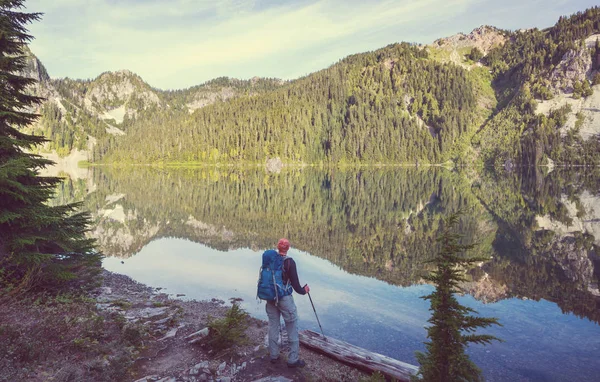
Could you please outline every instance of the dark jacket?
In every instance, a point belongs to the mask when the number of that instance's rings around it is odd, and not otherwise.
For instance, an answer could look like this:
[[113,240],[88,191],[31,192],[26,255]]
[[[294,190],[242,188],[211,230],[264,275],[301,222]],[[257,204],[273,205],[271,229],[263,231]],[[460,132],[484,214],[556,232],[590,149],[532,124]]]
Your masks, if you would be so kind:
[[284,270],[283,276],[283,280],[284,284],[288,282],[288,279],[291,284],[293,288],[298,294],[305,295],[306,293],[303,286],[300,284],[297,272],[296,262],[291,258],[286,258],[284,261],[283,271]]

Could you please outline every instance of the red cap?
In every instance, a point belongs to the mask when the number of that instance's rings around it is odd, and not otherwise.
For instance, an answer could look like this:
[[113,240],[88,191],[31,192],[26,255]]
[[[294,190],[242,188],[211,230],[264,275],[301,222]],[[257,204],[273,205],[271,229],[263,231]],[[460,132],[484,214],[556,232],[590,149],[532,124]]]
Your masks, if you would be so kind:
[[280,253],[287,253],[290,247],[290,244],[288,240],[284,238],[283,238],[279,240],[277,247]]

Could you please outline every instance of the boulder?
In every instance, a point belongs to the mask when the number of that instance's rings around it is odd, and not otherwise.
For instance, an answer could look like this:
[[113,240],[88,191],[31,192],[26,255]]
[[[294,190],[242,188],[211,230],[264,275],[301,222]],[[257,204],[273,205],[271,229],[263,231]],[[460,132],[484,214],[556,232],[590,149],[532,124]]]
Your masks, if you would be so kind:
[[575,82],[585,80],[591,75],[592,69],[592,58],[588,49],[584,48],[579,48],[581,49],[567,51],[563,56],[560,62],[552,72],[550,78],[552,86],[555,92],[572,93],[574,88],[573,87]]

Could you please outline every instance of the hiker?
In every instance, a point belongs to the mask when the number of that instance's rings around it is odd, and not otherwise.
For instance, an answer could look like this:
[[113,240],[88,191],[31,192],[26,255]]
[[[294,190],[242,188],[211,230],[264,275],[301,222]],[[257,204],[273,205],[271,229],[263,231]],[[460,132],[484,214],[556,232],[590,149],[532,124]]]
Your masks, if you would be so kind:
[[301,286],[298,277],[296,264],[293,259],[286,256],[291,244],[287,239],[283,238],[278,241],[277,250],[278,254],[283,257],[283,282],[285,292],[275,301],[267,301],[266,306],[266,312],[269,319],[269,332],[268,336],[270,357],[271,363],[277,362],[280,358],[278,341],[280,330],[280,316],[283,316],[286,327],[290,349],[287,364],[291,368],[305,366],[305,362],[299,358],[298,316],[296,306],[292,295],[292,291],[289,285],[299,294],[304,295],[310,291],[309,285]]

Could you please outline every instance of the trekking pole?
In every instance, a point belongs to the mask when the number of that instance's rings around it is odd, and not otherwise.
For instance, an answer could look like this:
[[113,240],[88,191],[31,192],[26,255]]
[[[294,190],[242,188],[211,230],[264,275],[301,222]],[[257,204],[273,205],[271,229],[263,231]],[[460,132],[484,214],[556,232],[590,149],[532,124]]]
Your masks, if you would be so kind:
[[323,336],[326,340],[326,336],[325,336],[317,314],[315,309],[314,304],[311,297],[309,292],[307,292],[308,295],[314,312],[319,326]]

